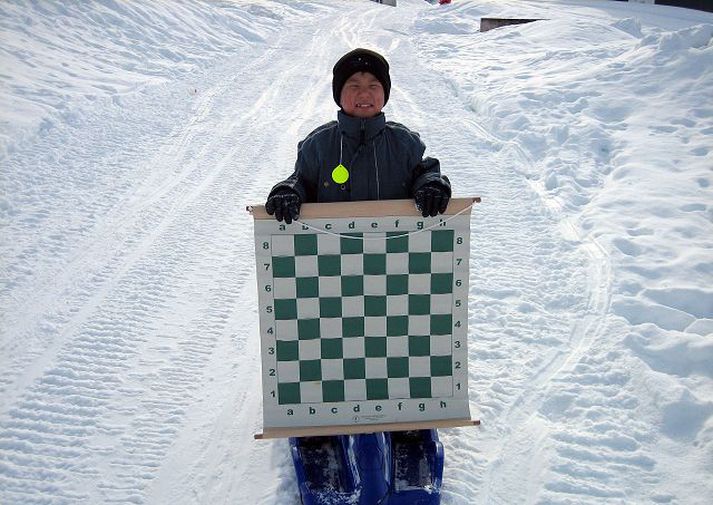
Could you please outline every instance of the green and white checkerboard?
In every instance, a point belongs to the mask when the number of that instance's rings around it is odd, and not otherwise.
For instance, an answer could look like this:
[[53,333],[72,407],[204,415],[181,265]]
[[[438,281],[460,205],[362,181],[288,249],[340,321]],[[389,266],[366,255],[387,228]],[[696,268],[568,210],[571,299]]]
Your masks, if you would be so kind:
[[364,213],[383,212],[383,202],[303,205],[301,222],[286,225],[271,218],[255,220],[257,278],[259,291],[265,427],[289,427],[384,423],[469,417],[467,389],[467,311],[470,243],[469,236],[470,206],[460,214],[426,219],[416,213],[411,202],[399,208],[405,215],[348,217],[356,205]]

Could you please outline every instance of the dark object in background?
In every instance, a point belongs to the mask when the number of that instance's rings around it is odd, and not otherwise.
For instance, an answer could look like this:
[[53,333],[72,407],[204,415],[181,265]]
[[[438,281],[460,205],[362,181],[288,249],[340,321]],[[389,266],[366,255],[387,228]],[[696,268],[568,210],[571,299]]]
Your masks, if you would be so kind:
[[481,18],[480,31],[485,32],[493,29],[498,28],[505,26],[521,24],[528,23],[540,20],[541,19],[519,19],[509,18],[511,19],[503,18]]

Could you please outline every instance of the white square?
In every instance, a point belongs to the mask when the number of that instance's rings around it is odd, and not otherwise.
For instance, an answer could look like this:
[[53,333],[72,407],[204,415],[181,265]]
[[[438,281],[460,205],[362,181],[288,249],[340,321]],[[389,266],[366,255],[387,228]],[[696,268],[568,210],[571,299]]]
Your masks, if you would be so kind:
[[412,315],[407,317],[409,317],[409,321],[408,326],[410,335],[425,335],[429,334],[430,330],[430,315]]
[[387,315],[391,316],[402,315],[408,315],[408,295],[392,295],[387,297]]
[[311,381],[309,382],[304,382],[300,383],[300,395],[301,403],[319,403],[323,402],[321,381]]
[[387,378],[387,362],[386,358],[365,358],[365,369],[366,377],[370,379],[379,378]]
[[311,319],[318,318],[320,314],[319,303],[319,298],[297,298],[296,301],[297,309],[297,313],[298,319]]
[[410,377],[431,377],[430,360],[430,356],[413,356],[409,358],[409,373]]
[[341,380],[344,378],[343,361],[342,359],[321,359],[322,375],[322,380]]
[[431,314],[451,314],[453,310],[453,299],[451,294],[438,294],[436,295],[431,295]]
[[449,273],[454,271],[454,262],[453,253],[449,252],[435,252],[431,254],[431,273]]
[[363,255],[359,254],[346,254],[341,256],[341,273],[344,277],[344,275],[363,275]]
[[387,339],[387,357],[407,357],[409,354],[408,340],[408,336],[388,336]]
[[278,382],[282,383],[299,382],[299,361],[278,361],[277,364],[277,374]]
[[318,275],[318,263],[316,255],[308,255],[304,256],[295,256],[295,271],[296,277],[314,277]]
[[431,290],[431,274],[410,274],[408,280],[408,288],[409,294],[430,294]]
[[365,355],[365,348],[364,337],[349,337],[343,339],[343,354],[344,358],[363,358]]
[[293,341],[298,339],[298,329],[297,320],[276,320],[275,323],[275,335],[276,339],[286,341]]
[[431,391],[432,397],[449,397],[453,396],[453,378],[450,376],[446,376],[444,377],[433,377],[431,380]]
[[294,241],[293,236],[289,235],[272,235],[272,256],[294,256]]
[[296,298],[296,283],[294,278],[274,278],[273,283],[273,287],[274,297],[280,299],[292,299]]
[[431,252],[431,236],[430,232],[422,232],[420,233],[412,233],[409,237],[409,252]]
[[408,378],[389,378],[388,381],[388,393],[390,399],[399,398],[410,398],[410,387]]
[[298,344],[299,348],[299,360],[313,360],[321,358],[321,339],[312,339],[310,340],[300,340]]
[[386,275],[366,275],[363,277],[364,281],[364,295],[386,295]]
[[386,255],[386,274],[409,274],[409,253],[390,253]]
[[342,298],[342,317],[362,317],[364,314],[364,300],[363,296],[350,296]]
[[320,255],[329,254],[341,254],[341,245],[340,236],[322,233],[317,235],[318,251]]
[[365,336],[386,336],[386,317],[365,317]]
[[430,354],[433,356],[444,356],[452,354],[452,342],[451,335],[434,335],[430,337]]
[[344,387],[345,385],[345,400],[350,401],[358,401],[366,399],[366,381],[363,379],[353,379],[349,380],[345,380]]
[[319,322],[320,328],[320,338],[334,338],[342,336],[342,318],[321,318]]
[[341,278],[338,276],[331,276],[327,277],[319,277],[318,281],[319,297],[341,297]]
[[364,234],[363,247],[363,253],[380,253],[382,254],[386,252],[386,233],[368,233]]

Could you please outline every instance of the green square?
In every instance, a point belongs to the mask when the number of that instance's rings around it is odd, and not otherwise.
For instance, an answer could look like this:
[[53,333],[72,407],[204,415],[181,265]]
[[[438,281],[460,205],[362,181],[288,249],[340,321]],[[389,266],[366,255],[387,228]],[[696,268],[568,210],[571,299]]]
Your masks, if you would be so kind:
[[343,337],[360,337],[364,336],[364,317],[346,317],[342,319],[342,333]]
[[432,377],[441,376],[449,376],[453,375],[452,366],[452,358],[449,354],[449,356],[431,356],[430,361],[430,368]]
[[320,323],[319,319],[301,319],[297,321],[298,327],[298,340],[311,340],[320,338],[321,335],[320,330]]
[[387,359],[387,374],[388,378],[403,378],[409,376],[409,357],[392,357]]
[[[341,254],[361,254],[363,251],[363,240],[361,240],[364,234],[358,233],[349,233],[345,234],[342,234],[340,241]],[[344,238],[346,236],[359,237],[356,239]]]
[[454,230],[436,230],[431,232],[431,252],[448,252],[453,251],[454,235]]
[[317,234],[310,234],[308,235],[294,235],[294,246],[295,256],[313,255],[317,254]]
[[387,316],[387,336],[403,336],[408,335],[408,316]]
[[345,397],[344,388],[344,381],[338,380],[329,380],[322,382],[322,393],[324,402],[340,402],[344,401]]
[[427,334],[426,336],[409,336],[408,344],[409,348],[409,356],[430,356],[430,338]]
[[386,253],[403,253],[408,252],[408,234],[401,232],[388,232],[386,245],[387,245]]
[[284,341],[278,340],[277,342],[276,355],[277,361],[295,361],[299,359],[299,345],[298,341]]
[[410,315],[426,315],[430,314],[430,295],[409,295],[409,299],[408,308]]
[[431,294],[447,294],[452,293],[453,279],[453,273],[435,273],[431,275]]
[[297,318],[297,310],[296,299],[274,299],[274,312],[276,320],[292,320]]
[[366,379],[366,386],[367,400],[381,400],[388,399],[388,379]]
[[341,297],[322,297],[319,299],[320,311],[320,317],[327,318],[332,318],[341,317],[342,313],[342,308]]
[[431,398],[431,382],[430,378],[421,377],[409,378],[410,394],[410,398]]
[[273,276],[277,278],[290,277],[295,277],[295,261],[294,257],[290,256],[288,257],[273,257]]
[[296,280],[296,294],[298,298],[313,298],[319,296],[319,288],[318,277],[297,277]]
[[359,296],[363,295],[364,291],[364,283],[363,276],[353,275],[355,276],[341,276],[341,292],[342,296]]
[[385,357],[387,347],[386,342],[386,337],[365,337],[365,357]]
[[430,335],[444,335],[451,334],[452,324],[452,314],[444,314],[442,315],[431,315],[430,320]]
[[387,300],[387,296],[364,296],[364,306],[365,316],[386,316]]
[[302,360],[299,362],[300,376],[300,382],[311,381],[320,381],[322,378],[321,364],[321,360],[317,359],[315,360]]
[[417,274],[430,273],[431,269],[431,253],[409,253],[409,273],[413,274]]
[[386,279],[386,283],[387,295],[399,295],[408,293],[408,274],[393,274],[391,275],[387,275]]
[[341,275],[341,255],[318,255],[318,272],[319,276],[337,276]]
[[363,259],[363,273],[366,275],[384,275],[386,272],[386,254],[364,254]]
[[321,359],[339,359],[343,357],[343,353],[342,338],[333,338],[331,339],[321,339]]
[[300,383],[278,383],[278,402],[280,405],[289,404],[297,404],[301,403],[300,388]]
[[350,358],[348,359],[344,359],[343,361],[344,379],[365,379],[365,358]]

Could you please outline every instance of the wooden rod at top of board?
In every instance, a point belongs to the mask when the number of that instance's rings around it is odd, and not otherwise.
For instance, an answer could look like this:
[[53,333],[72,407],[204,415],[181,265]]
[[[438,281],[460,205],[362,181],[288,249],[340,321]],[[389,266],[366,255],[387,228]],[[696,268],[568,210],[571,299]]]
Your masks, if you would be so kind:
[[[420,217],[420,213],[415,207],[413,199],[401,199],[399,200],[380,200],[345,202],[323,203],[307,203],[302,205],[300,211],[300,219],[339,218],[376,217],[393,216],[409,216]],[[444,215],[455,215],[470,206],[481,201],[481,197],[470,197],[466,198],[451,198]],[[250,205],[245,208],[256,220],[263,219],[274,219],[274,217],[266,213],[264,205]]]

